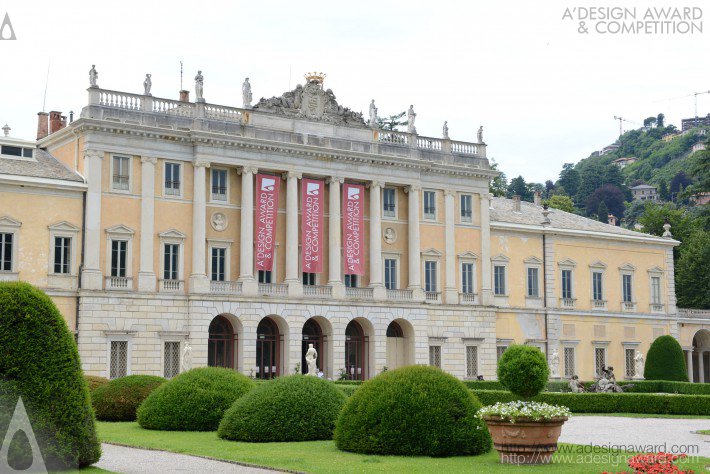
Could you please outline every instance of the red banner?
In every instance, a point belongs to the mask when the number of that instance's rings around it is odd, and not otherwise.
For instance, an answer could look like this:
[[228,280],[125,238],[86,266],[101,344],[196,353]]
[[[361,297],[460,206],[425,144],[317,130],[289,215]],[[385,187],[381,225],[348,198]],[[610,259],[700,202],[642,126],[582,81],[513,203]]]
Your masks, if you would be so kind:
[[257,174],[256,179],[255,249],[256,270],[261,270],[270,271],[273,269],[275,238],[275,230],[277,221],[280,178],[272,175]]
[[364,275],[363,240],[362,235],[364,231],[364,185],[344,184],[343,189],[342,216],[344,260],[344,273],[352,275]]
[[301,185],[301,208],[302,212],[301,223],[301,231],[302,254],[301,263],[303,272],[312,273],[320,273],[323,269],[323,254],[322,250],[323,240],[323,230],[324,182],[310,179],[303,179]]

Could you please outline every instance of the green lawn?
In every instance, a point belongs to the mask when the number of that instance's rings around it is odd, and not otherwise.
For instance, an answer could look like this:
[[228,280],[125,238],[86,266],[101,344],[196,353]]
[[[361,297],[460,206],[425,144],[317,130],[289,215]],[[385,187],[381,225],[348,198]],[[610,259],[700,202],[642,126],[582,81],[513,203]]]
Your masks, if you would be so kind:
[[[496,451],[481,456],[442,458],[362,455],[343,452],[336,449],[332,441],[323,441],[292,443],[246,443],[227,441],[218,438],[215,432],[171,432],[144,430],[136,423],[119,423],[97,422],[100,439],[105,442],[210,457],[255,465],[313,473],[408,472],[444,472],[448,473],[467,472],[502,472],[526,474],[530,472],[574,473],[598,473],[604,471],[616,472],[628,469],[623,458],[620,465],[604,460],[615,456],[596,450],[596,463],[585,463],[580,457],[591,457],[589,453],[577,454],[574,445],[565,445],[560,449],[568,449],[567,454],[558,453],[553,459],[554,463],[546,466],[524,467],[499,465]],[[702,472],[710,460],[704,458],[694,463],[684,463],[682,467]],[[562,461],[562,456],[569,456],[567,461]]]
[[710,435],[710,430],[698,430],[697,433],[705,435]]

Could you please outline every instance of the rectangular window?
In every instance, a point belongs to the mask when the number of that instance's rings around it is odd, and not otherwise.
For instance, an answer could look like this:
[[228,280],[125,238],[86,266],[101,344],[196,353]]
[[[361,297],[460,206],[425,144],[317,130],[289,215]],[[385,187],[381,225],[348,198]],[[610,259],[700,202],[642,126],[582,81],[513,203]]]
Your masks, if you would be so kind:
[[425,291],[430,292],[437,292],[437,262],[433,261],[425,261]]
[[466,346],[466,378],[476,378],[478,375],[478,346]]
[[130,157],[114,156],[113,159],[113,178],[112,176],[113,189],[118,190],[129,190],[129,183],[130,177],[129,172]]
[[565,377],[570,378],[575,375],[575,347],[565,347],[563,355],[564,357],[564,371]]
[[358,280],[357,275],[352,275],[346,274],[344,280],[345,287],[354,288],[358,287]]
[[635,366],[635,349],[631,348],[625,348],[625,373],[626,377],[631,378],[636,375]]
[[397,260],[388,258],[384,262],[384,284],[386,289],[390,290],[397,289]]
[[429,346],[429,365],[434,367],[441,368],[441,346]]
[[176,163],[171,163],[167,162],[169,163],[165,163],[165,195],[180,195],[180,164]]
[[164,244],[164,269],[163,280],[179,280],[179,275],[178,269],[179,261],[179,244]]
[[54,242],[54,274],[70,274],[70,255],[71,237],[55,237]]
[[602,282],[603,272],[592,272],[593,296],[593,301],[603,301],[603,289]]
[[661,290],[660,277],[651,277],[651,304],[661,304]]
[[507,348],[507,346],[497,346],[496,351],[496,355],[497,361],[499,361],[503,355],[503,354]]
[[572,270],[562,270],[561,274],[562,290],[562,299],[573,299],[572,286]]
[[13,241],[14,234],[10,233],[0,233],[0,271],[5,271],[9,272],[12,271]]
[[602,371],[606,366],[606,348],[598,347],[595,350],[595,375],[598,377],[602,375]]
[[387,187],[383,189],[383,217],[396,217],[396,188],[387,188]]
[[472,222],[472,196],[467,194],[462,194],[460,197],[460,212],[461,222]]
[[624,274],[622,277],[623,301],[629,303],[633,301],[632,296],[633,298],[632,291],[632,275],[628,274]]
[[180,342],[176,341],[168,341],[164,343],[164,377],[169,379],[179,374],[180,370]]
[[272,283],[272,271],[260,270],[258,272],[258,282],[268,284]]
[[221,169],[212,169],[211,173],[212,179],[211,189],[212,195],[212,200],[219,201],[227,201],[227,182],[228,174],[227,170]]
[[469,294],[475,293],[474,282],[474,264],[469,262],[461,264],[461,271],[462,293]]
[[226,275],[226,248],[213,247],[211,250],[211,281],[225,281]]
[[505,274],[506,266],[496,265],[494,267],[494,294],[500,296],[506,294]]
[[109,378],[112,379],[127,376],[128,358],[128,341],[110,341],[110,357]]
[[527,297],[539,297],[539,269],[535,267],[528,267],[527,270]]
[[303,272],[302,275],[302,281],[303,285],[311,286],[316,285],[316,275],[315,273]]
[[436,193],[433,191],[423,191],[424,205],[424,218],[429,219],[436,219]]
[[126,273],[127,248],[128,242],[124,240],[112,240],[111,245],[111,277],[126,277],[127,271]]

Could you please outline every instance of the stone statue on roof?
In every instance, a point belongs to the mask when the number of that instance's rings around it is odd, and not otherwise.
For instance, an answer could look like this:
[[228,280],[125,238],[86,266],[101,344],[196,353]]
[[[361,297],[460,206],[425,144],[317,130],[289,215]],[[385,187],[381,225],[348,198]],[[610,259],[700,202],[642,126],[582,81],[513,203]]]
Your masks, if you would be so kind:
[[252,95],[251,86],[249,82],[249,78],[246,77],[242,86],[243,102],[243,108],[251,108]]
[[204,102],[203,91],[204,79],[202,75],[202,71],[198,69],[198,73],[195,77],[195,84],[196,102]]
[[144,95],[150,96],[151,94],[152,83],[151,74],[146,74],[146,77],[143,84],[144,86]]
[[407,113],[408,121],[408,132],[411,133],[416,133],[416,129],[415,125],[416,115],[418,115],[414,112],[413,105],[410,105],[410,106]]
[[94,65],[93,64],[89,72],[90,80],[90,87],[94,88],[98,87],[97,83],[98,77],[98,73]]
[[375,101],[373,98],[372,100],[369,107],[369,126],[375,128],[377,125],[377,113],[378,109],[375,105]]

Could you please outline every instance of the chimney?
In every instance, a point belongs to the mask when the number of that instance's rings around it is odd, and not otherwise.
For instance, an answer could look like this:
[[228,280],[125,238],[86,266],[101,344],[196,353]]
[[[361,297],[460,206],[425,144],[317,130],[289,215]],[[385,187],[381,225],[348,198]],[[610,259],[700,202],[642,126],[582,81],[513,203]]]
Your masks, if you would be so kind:
[[608,224],[614,226],[616,226],[617,222],[617,218],[612,214],[608,214]]
[[512,197],[513,203],[513,211],[516,212],[521,212],[521,205],[520,203],[521,199],[520,195],[515,195]]
[[54,133],[62,128],[61,121],[61,112],[57,111],[50,111],[49,116],[49,132],[50,134]]
[[65,128],[67,124],[67,117],[63,115],[61,116],[60,125],[60,129]]
[[540,206],[542,201],[541,197],[541,193],[539,191],[535,191],[534,194],[534,205],[539,206]]
[[47,136],[49,132],[48,131],[48,114],[45,112],[39,112],[38,115],[37,140],[41,139]]
[[181,90],[179,93],[179,100],[183,102],[189,102],[189,91],[187,90]]

